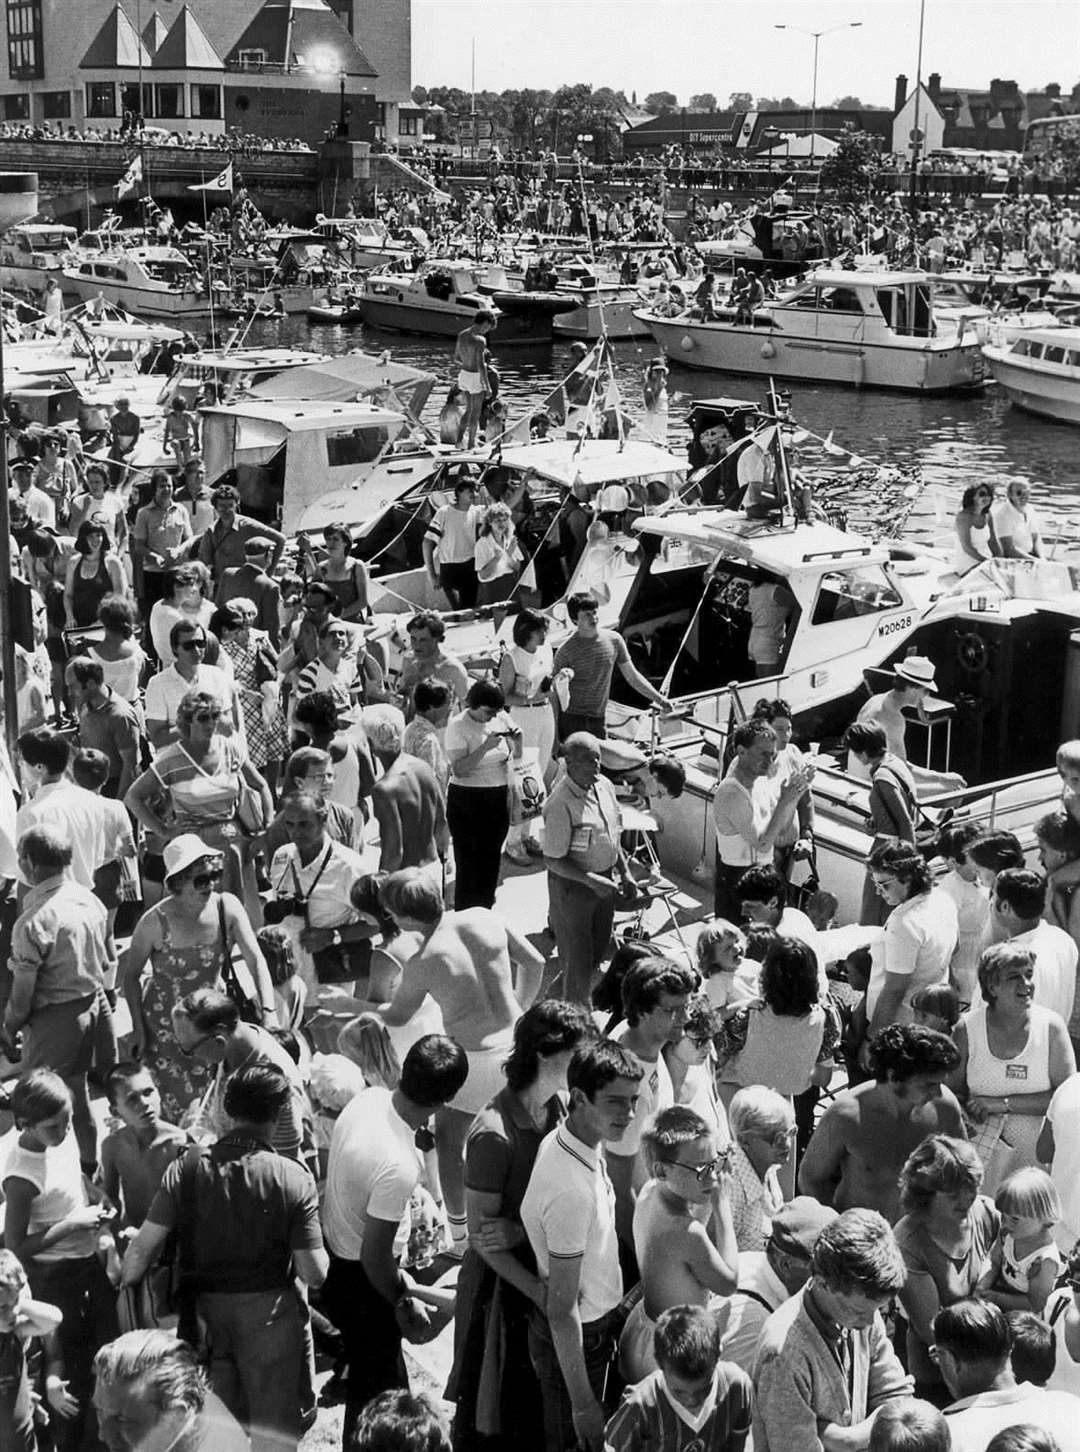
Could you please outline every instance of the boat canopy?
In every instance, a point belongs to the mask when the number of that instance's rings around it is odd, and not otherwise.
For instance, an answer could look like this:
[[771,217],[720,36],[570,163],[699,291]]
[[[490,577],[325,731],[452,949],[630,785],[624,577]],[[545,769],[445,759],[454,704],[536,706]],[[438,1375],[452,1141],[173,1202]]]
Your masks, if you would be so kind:
[[822,522],[782,526],[762,520],[752,520],[740,511],[718,510],[675,511],[641,517],[632,526],[638,533],[679,540],[756,565],[763,569],[788,578],[804,570],[830,570],[843,563],[884,564],[890,561],[889,549],[861,536]]
[[[497,462],[512,469],[532,472],[566,488],[579,481],[590,486],[633,478],[661,477],[686,473],[686,460],[657,445],[643,441],[587,440],[582,443],[567,439],[538,442],[503,449]],[[483,461],[491,462],[486,454]]]
[[366,354],[347,354],[342,356],[322,358],[260,382],[251,391],[251,397],[269,400],[302,399],[324,402],[391,401],[393,407],[402,406],[417,420],[437,380],[434,373]]

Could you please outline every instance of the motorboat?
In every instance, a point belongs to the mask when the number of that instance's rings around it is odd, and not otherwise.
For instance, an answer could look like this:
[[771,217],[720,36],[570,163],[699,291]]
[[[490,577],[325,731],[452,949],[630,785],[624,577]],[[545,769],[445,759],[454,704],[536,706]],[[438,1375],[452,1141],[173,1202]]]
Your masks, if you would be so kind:
[[732,307],[721,307],[713,318],[693,317],[693,309],[675,318],[640,309],[636,316],[646,324],[664,353],[683,367],[928,393],[977,389],[985,383],[986,371],[977,339],[940,325],[934,312],[934,276],[918,272],[821,270],[782,298],[757,305],[746,321]]
[[0,240],[0,287],[39,296],[43,295],[50,277],[62,286],[62,269],[75,259],[76,228],[52,223],[33,223],[12,227]]
[[527,345],[551,341],[554,315],[562,308],[573,306],[566,299],[499,286],[503,273],[493,279],[489,266],[437,259],[421,263],[414,273],[386,270],[369,273],[360,290],[360,303],[364,322],[377,328],[455,338],[483,310],[495,313],[497,322],[490,341],[503,345]]
[[1056,326],[1028,329],[1006,342],[985,344],[983,354],[990,371],[1014,405],[1026,411],[1062,422],[1080,424],[1080,326]]
[[383,268],[390,263],[425,255],[431,246],[427,235],[421,228],[405,227],[393,232],[387,224],[379,218],[367,217],[330,218],[319,214],[310,234],[336,251],[337,255],[355,269]]
[[62,289],[86,301],[99,298],[143,316],[169,318],[202,317],[211,311],[209,294],[199,274],[183,253],[174,247],[162,245],[140,245],[62,268]]
[[363,306],[357,301],[337,301],[327,300],[320,303],[314,303],[306,309],[306,315],[309,322],[318,325],[341,326],[358,324],[363,321]]
[[821,265],[822,257],[811,258],[806,255],[806,233],[800,224],[813,218],[809,212],[779,210],[770,212],[756,212],[733,223],[720,238],[699,240],[695,244],[696,249],[710,267],[733,272],[739,267],[751,273],[759,273],[768,269],[777,278],[794,278],[806,272],[808,268]]

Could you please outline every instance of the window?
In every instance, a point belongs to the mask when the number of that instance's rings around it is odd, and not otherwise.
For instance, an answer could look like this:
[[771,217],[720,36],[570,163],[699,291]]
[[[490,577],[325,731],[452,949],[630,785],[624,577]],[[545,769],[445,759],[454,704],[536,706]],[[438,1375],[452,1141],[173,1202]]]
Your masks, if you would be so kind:
[[29,97],[27,93],[3,96],[3,118],[8,121],[24,121],[29,119]]
[[899,608],[903,605],[903,598],[893,585],[882,565],[860,564],[828,572],[822,577],[810,624],[819,625],[836,621]]
[[237,62],[240,67],[254,69],[260,67],[266,63],[267,57],[266,50],[259,48],[240,49],[237,56]]
[[327,436],[327,460],[330,467],[349,466],[371,462],[377,458],[388,444],[389,434],[386,427],[356,428],[355,430]]
[[1049,363],[1060,364],[1064,362],[1065,351],[1062,347],[1046,345],[1043,355],[1043,360]]
[[142,88],[142,100],[140,106],[139,91],[139,84],[135,83],[124,83],[121,88],[121,102],[122,110],[142,115],[145,118],[153,115],[153,88],[149,83],[145,83]]
[[158,118],[175,118],[184,116],[183,99],[183,86],[178,83],[157,84],[154,88],[154,115]]
[[71,93],[66,91],[48,92],[42,94],[43,116],[46,120],[53,119],[70,119],[72,113],[71,108]]
[[86,89],[86,113],[89,118],[110,118],[117,116],[116,101],[116,88],[113,82],[101,81],[88,83]]
[[419,135],[420,118],[415,116],[405,116],[403,115],[399,117],[399,135],[414,137]]
[[32,80],[44,78],[42,37],[42,9],[41,0],[7,0],[8,65],[10,78],[14,80]]
[[191,89],[191,114],[192,118],[211,119],[221,119],[221,88],[216,85],[192,84]]

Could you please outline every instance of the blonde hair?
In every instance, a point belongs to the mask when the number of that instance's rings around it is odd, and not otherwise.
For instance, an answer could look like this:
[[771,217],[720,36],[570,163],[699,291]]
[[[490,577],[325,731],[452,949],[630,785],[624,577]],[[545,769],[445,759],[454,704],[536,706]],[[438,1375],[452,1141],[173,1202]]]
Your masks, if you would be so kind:
[[741,958],[745,953],[746,939],[744,934],[738,926],[723,918],[714,918],[704,926],[697,940],[695,948],[698,968],[703,977],[707,978],[718,970],[709,966],[707,960],[712,949],[718,945],[732,944],[737,947]]
[[396,1089],[401,1077],[401,1067],[390,1036],[381,1018],[376,1013],[362,1013],[353,1019],[339,1031],[337,1045],[339,1052],[359,1067],[368,1085]]
[[995,1206],[1003,1214],[1020,1215],[1037,1219],[1048,1227],[1057,1224],[1062,1218],[1062,1207],[1057,1189],[1047,1173],[1038,1167],[1024,1167],[1008,1177],[999,1187],[995,1196]]
[[1063,766],[1080,767],[1080,739],[1073,739],[1060,744],[1056,753],[1056,768],[1060,771]]

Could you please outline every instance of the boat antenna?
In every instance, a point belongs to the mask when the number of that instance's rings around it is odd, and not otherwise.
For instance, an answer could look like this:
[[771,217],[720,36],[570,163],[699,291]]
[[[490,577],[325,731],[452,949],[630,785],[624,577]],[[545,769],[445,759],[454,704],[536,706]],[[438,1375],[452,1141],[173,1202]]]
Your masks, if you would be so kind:
[[[922,136],[920,129],[920,105],[921,101],[923,46],[925,11],[925,0],[920,0],[920,8],[915,93],[914,115],[911,138],[910,210],[913,223],[917,220],[918,213],[918,169]],[[914,256],[913,260],[917,266],[917,238],[912,238]]]
[[769,410],[775,422],[774,447],[775,445],[780,488],[778,492],[780,511],[780,522],[782,528],[786,522],[785,514],[790,509],[793,520],[797,518],[789,466],[784,442],[780,401],[774,378],[770,374],[768,389]]

